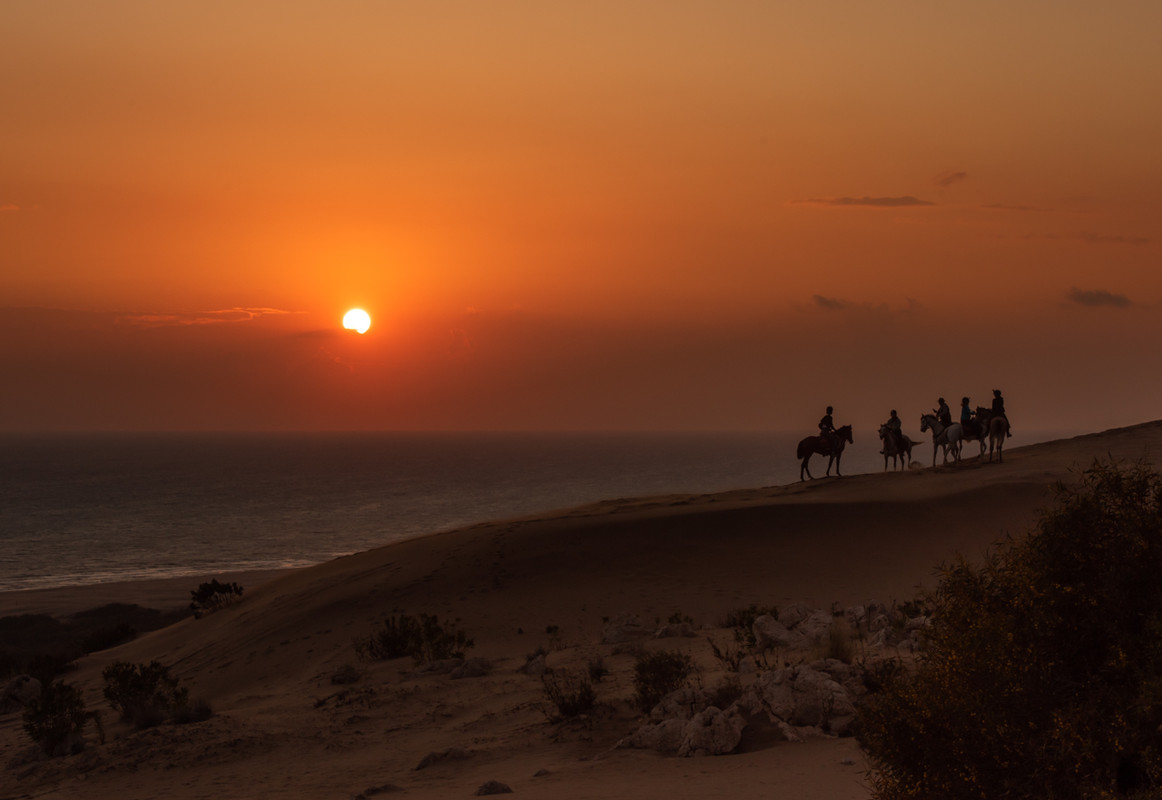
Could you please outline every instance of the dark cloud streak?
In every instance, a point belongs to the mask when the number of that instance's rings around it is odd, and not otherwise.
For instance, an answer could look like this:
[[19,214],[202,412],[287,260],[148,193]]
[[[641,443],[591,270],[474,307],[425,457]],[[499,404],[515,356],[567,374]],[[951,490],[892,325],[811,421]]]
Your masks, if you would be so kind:
[[844,207],[856,206],[861,207],[898,207],[931,206],[936,204],[913,196],[887,197],[878,197],[864,196],[862,197],[815,198],[801,202],[805,204]]
[[1069,291],[1067,296],[1070,302],[1083,306],[1092,308],[1099,307],[1125,308],[1130,306],[1131,302],[1127,296],[1103,290],[1084,290],[1074,287]]
[[968,173],[964,171],[957,171],[955,172],[947,172],[937,176],[933,180],[936,185],[947,188],[952,185],[963,181],[968,178]]

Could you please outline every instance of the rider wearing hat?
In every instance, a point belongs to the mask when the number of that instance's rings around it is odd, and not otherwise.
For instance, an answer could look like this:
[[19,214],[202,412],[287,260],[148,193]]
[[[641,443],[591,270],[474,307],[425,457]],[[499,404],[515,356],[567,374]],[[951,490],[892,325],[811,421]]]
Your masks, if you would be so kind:
[[838,437],[836,433],[832,417],[833,411],[832,406],[827,406],[825,414],[821,419],[818,425],[822,436],[827,443],[831,452],[838,450]]
[[[888,430],[888,435],[892,437],[896,445],[897,451],[904,451],[904,447],[902,429],[902,423],[897,414],[896,410],[892,409],[890,413],[890,418],[884,423],[884,427]],[[883,454],[885,450],[881,449],[879,453]]]
[[950,410],[944,398],[940,397],[938,400],[938,408],[934,409],[934,413],[942,424],[946,427],[952,424]]
[[1007,430],[1007,436],[1011,436],[1011,426],[1007,417],[1004,404],[1004,400],[1000,389],[993,389],[994,397],[992,401],[991,411],[994,417],[998,416],[1005,419]]

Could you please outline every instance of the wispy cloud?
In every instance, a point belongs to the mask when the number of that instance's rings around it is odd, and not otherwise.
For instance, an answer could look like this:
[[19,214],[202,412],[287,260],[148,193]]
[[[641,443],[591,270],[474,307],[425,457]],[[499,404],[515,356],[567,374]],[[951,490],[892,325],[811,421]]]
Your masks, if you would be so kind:
[[993,203],[981,205],[982,208],[994,210],[1019,211],[1025,212],[1030,211],[1040,211],[1045,210],[1034,206],[1017,204]]
[[1141,246],[1149,243],[1150,239],[1144,237],[1100,234],[1088,232],[1078,234],[1076,238],[1086,243],[1099,245],[1110,244],[1120,245],[1121,244],[1126,244],[1134,246]]
[[1069,301],[1078,305],[1089,307],[1108,307],[1123,308],[1131,306],[1131,302],[1126,295],[1099,289],[1093,290],[1084,290],[1074,287],[1068,292],[1067,296]]
[[847,307],[848,304],[844,301],[837,298],[828,297],[816,294],[812,299],[816,307],[828,310],[841,310]]
[[799,204],[845,207],[855,206],[870,207],[898,207],[921,206],[932,206],[936,204],[913,196],[887,197],[878,197],[865,196],[861,197],[815,198],[799,202]]
[[295,312],[271,308],[233,308],[206,312],[146,313],[123,314],[118,318],[120,322],[148,327],[187,326],[245,322],[269,315],[283,315]]
[[16,212],[20,210],[20,208],[18,205],[11,203],[0,203],[0,212]]
[[932,181],[937,185],[941,187],[948,187],[968,179],[968,173],[964,171],[949,171],[936,176]]

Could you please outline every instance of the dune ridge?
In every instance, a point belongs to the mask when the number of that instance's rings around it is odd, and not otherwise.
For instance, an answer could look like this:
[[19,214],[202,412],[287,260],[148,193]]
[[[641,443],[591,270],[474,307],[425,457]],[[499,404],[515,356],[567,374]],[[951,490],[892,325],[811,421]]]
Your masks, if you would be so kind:
[[[959,553],[975,558],[1004,535],[1022,535],[1052,500],[1052,486],[1101,458],[1150,461],[1162,442],[1162,421],[1150,423],[1005,451],[1004,464],[971,459],[953,467],[855,476],[716,494],[616,499],[536,517],[501,520],[406,541],[275,576],[257,576],[240,603],[198,620],[190,619],[86,658],[67,680],[82,687],[92,708],[102,707],[99,672],[112,661],[161,661],[217,713],[209,722],[132,732],[112,723],[110,743],[53,761],[30,760],[17,714],[0,717],[0,757],[12,779],[5,796],[86,797],[351,797],[388,786],[409,797],[469,796],[488,780],[501,780],[523,797],[702,797],[728,790],[736,797],[866,798],[862,756],[852,739],[823,738],[800,743],[766,743],[726,757],[683,759],[612,747],[635,727],[636,713],[629,705],[632,658],[599,643],[603,621],[626,613],[661,621],[678,611],[708,631],[720,627],[727,612],[749,605],[804,602],[822,609],[905,599],[932,582],[935,566]],[[417,672],[410,662],[358,663],[351,643],[388,613],[427,613],[458,621],[493,668],[485,677],[453,680],[448,675]],[[540,680],[517,671],[537,647],[547,647],[550,668],[577,669],[596,656],[605,659],[611,675],[596,686],[603,708],[583,721],[549,722]],[[58,614],[93,606],[94,587],[0,595],[0,615],[50,608]],[[119,602],[188,602],[189,580],[166,587],[122,585]],[[709,677],[716,667],[702,636],[647,643],[646,647],[688,650]],[[460,747],[469,756],[415,770],[426,754]],[[347,664],[363,673],[358,683],[339,687],[330,678]]]

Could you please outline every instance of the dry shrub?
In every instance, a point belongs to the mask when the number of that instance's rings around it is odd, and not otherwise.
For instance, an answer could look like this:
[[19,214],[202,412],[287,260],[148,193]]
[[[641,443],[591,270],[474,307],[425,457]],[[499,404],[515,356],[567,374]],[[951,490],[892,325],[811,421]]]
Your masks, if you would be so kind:
[[877,799],[1038,797],[1074,799],[1159,796],[1162,791],[1162,758],[1159,735],[1162,712],[1162,477],[1142,465],[1126,468],[1097,461],[1074,487],[1058,486],[1058,500],[1024,541],[1007,540],[978,567],[962,559],[942,568],[939,585],[930,598],[934,611],[916,669],[882,670],[860,710],[860,739],[870,758]]

